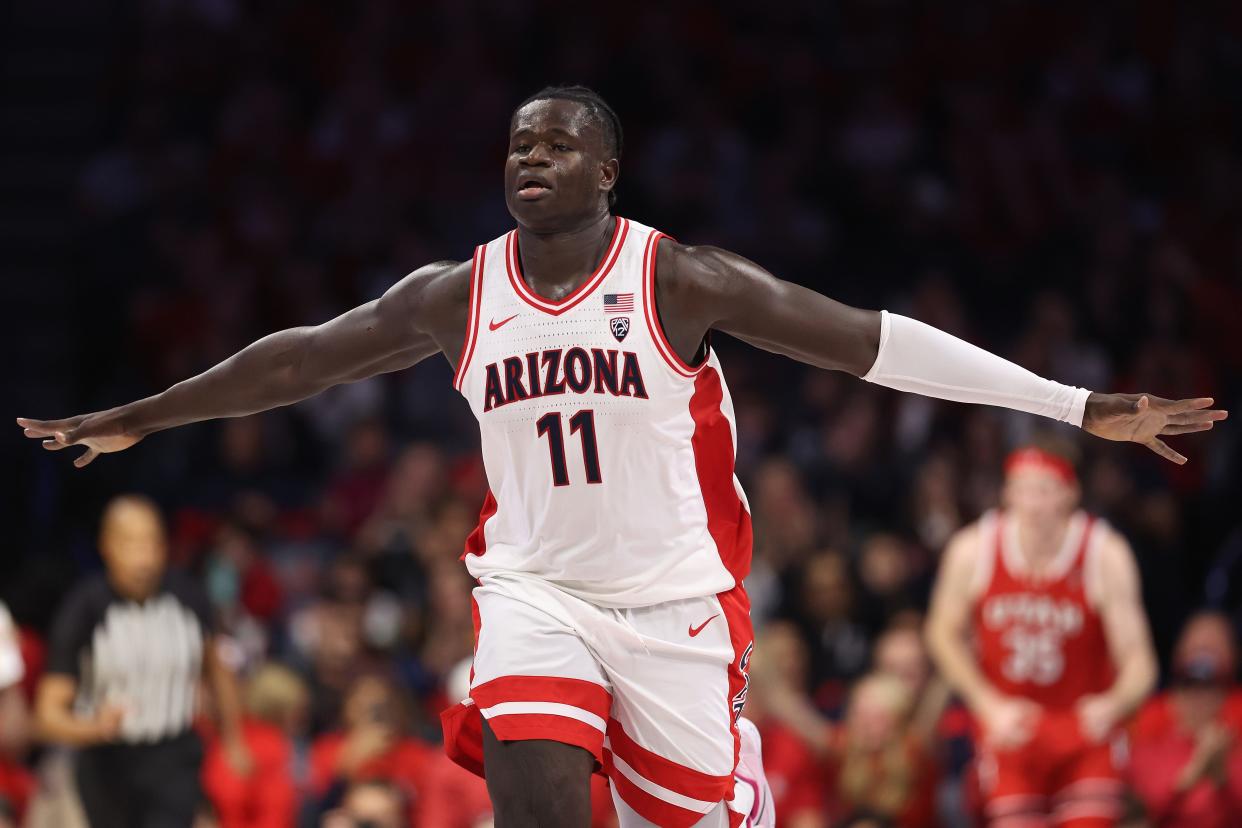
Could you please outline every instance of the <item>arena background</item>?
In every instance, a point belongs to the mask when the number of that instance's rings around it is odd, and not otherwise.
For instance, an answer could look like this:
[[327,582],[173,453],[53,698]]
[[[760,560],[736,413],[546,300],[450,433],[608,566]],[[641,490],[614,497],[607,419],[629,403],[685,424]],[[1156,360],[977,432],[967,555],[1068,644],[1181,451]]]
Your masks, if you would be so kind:
[[[684,240],[736,249],[775,273],[850,303],[908,313],[1061,381],[1097,389],[1215,397],[1221,406],[1242,411],[1242,7],[1230,2],[859,2],[558,4],[547,2],[244,2],[237,0],[11,3],[0,9],[0,231],[12,414],[48,418],[105,408],[161,390],[277,328],[319,322],[368,299],[422,263],[459,258],[510,227],[500,188],[508,118],[515,103],[547,83],[586,83],[612,103],[626,130],[617,210]],[[166,511],[176,560],[204,579],[245,672],[276,659],[314,676],[315,653],[301,650],[293,621],[320,602],[360,602],[382,621],[360,635],[351,657],[390,666],[417,706],[415,732],[433,741],[446,671],[470,650],[460,614],[470,583],[456,557],[482,500],[475,425],[441,356],[408,371],[341,388],[285,411],[169,431],[81,471],[11,431],[3,443],[9,472],[0,596],[31,632],[45,631],[59,599],[82,573],[99,569],[95,540],[101,506],[117,492],[147,492]],[[1024,416],[902,396],[716,338],[739,418],[739,471],[754,511],[756,620],[791,619],[804,634],[811,666],[804,690],[829,713],[855,674],[818,648],[821,607],[805,588],[807,563],[831,551],[849,562],[838,611],[868,642],[904,609],[920,610],[946,537],[995,502],[1003,454],[1040,424]],[[1124,531],[1139,557],[1149,618],[1163,660],[1190,611],[1214,603],[1242,622],[1242,445],[1232,420],[1210,434],[1175,439],[1191,462],[1178,468],[1137,447],[1082,440],[1085,503]],[[314,698],[313,728],[331,726],[335,694]]]

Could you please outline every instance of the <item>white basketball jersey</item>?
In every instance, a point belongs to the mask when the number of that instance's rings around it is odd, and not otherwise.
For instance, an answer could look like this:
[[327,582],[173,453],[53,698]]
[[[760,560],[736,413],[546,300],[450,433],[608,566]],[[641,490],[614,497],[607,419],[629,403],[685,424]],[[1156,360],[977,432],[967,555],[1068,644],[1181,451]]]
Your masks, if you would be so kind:
[[533,294],[521,274],[516,230],[477,248],[472,262],[470,322],[454,383],[478,417],[489,491],[477,527],[467,541],[464,557],[472,577],[513,575],[539,578],[583,599],[605,606],[630,607],[719,593],[739,584],[751,565],[751,524],[746,498],[734,474],[736,443],[733,406],[714,350],[693,368],[681,360],[667,343],[657,317],[654,296],[657,231],[618,216],[610,246],[598,270],[575,291],[558,302]]

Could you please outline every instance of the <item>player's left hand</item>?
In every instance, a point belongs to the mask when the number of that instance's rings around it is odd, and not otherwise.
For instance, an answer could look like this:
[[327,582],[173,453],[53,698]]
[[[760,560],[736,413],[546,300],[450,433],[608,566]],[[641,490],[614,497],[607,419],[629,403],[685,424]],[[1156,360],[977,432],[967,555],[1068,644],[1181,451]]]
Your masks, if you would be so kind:
[[1107,694],[1086,695],[1077,702],[1077,712],[1080,730],[1085,738],[1094,743],[1103,743],[1122,719],[1122,711],[1117,703]]
[[1169,447],[1159,437],[1210,430],[1215,423],[1228,417],[1226,410],[1211,409],[1213,398],[1198,398],[1179,400],[1170,400],[1146,394],[1103,394],[1092,392],[1086,402],[1082,429],[1102,438],[1115,441],[1130,441],[1142,444],[1161,456],[1179,465],[1186,463],[1187,458]]

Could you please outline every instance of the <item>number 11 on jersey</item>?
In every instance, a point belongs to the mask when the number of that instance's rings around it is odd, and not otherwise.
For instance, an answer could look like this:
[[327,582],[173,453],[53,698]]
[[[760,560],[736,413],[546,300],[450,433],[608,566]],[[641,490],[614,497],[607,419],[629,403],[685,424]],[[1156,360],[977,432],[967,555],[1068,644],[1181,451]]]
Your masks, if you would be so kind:
[[[549,450],[554,486],[568,486],[570,482],[566,459],[566,453],[561,414],[557,412],[550,412],[541,417],[536,423],[538,436],[548,436]],[[574,414],[569,420],[571,434],[580,433],[581,444],[587,484],[597,484],[602,482],[595,428],[593,410],[585,409]]]

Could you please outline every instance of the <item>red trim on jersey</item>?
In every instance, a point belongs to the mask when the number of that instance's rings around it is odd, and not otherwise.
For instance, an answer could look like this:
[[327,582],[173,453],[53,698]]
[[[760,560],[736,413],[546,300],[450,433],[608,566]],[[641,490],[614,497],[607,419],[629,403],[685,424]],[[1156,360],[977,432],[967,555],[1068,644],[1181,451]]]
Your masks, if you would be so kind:
[[[717,594],[717,598],[722,608],[734,655],[728,669],[728,713],[731,731],[734,738],[734,768],[736,768],[740,757],[740,736],[735,722],[740,711],[735,712],[733,705],[736,698],[744,704],[749,685],[748,672],[750,656],[753,651],[754,634],[748,595],[739,579],[734,589]],[[726,799],[733,799],[732,777]]]
[[1088,554],[1090,550],[1097,521],[1095,515],[1087,514],[1081,537],[1072,567],[1082,567],[1084,595],[1087,601],[1088,606],[1092,606],[1086,583],[1087,576],[1086,567]]
[[703,819],[704,814],[673,805],[641,789],[621,773],[613,764],[611,752],[605,750],[602,764],[619,797],[640,816],[651,823],[667,828],[688,828]]
[[671,237],[654,230],[650,235],[645,249],[642,268],[644,315],[657,350],[671,368],[678,374],[684,377],[693,377],[700,373],[709,361],[706,352],[703,359],[697,366],[692,366],[682,360],[668,341],[661,324],[656,304],[655,283],[655,269],[659,239]]
[[736,489],[734,478],[734,446],[731,426],[722,409],[723,389],[719,373],[714,368],[697,374],[689,407],[694,423],[692,446],[698,480],[706,512],[708,530],[716,544],[723,563],[739,585],[750,570],[753,537],[750,515]]
[[623,729],[617,719],[609,719],[607,733],[612,753],[620,758],[642,777],[667,789],[688,797],[708,802],[713,802],[729,798],[728,792],[734,783],[732,775],[716,776],[684,766],[662,756],[635,742]]
[[463,559],[470,554],[482,556],[486,551],[485,523],[497,512],[498,504],[490,488],[488,488],[481,509],[478,524],[465,541],[464,550],[459,559]]
[[628,232],[629,222],[618,216],[615,220],[615,225],[610,245],[596,271],[576,289],[560,300],[551,300],[536,294],[529,288],[521,274],[521,265],[518,253],[517,230],[511,231],[506,239],[506,268],[510,283],[519,297],[528,304],[541,311],[553,315],[560,315],[576,306],[604,281],[619,256]]
[[[1029,586],[1035,590],[1064,582],[1077,569],[1079,573],[1083,594],[1087,607],[1094,609],[1086,589],[1086,560],[1093,538],[1093,533],[1096,523],[1096,516],[1087,513],[1084,517],[1080,536],[1074,541],[1073,551],[1068,553],[1068,560],[1061,561],[1062,550],[1058,550],[1058,557],[1052,562],[1062,567],[1061,571],[1055,571],[1055,576],[1032,583],[1029,575],[1012,571],[1008,565],[1005,542],[1005,521],[1009,516],[1004,512],[998,512],[995,521],[996,526],[994,556],[995,554],[992,583],[995,583],[998,571],[1007,579],[1016,584]],[[1072,527],[1073,515],[1066,524]]]
[[[612,695],[602,686],[586,680],[562,677],[514,675],[498,677],[474,688],[469,692],[471,697],[482,709],[506,702],[551,702],[569,705],[593,714],[605,721],[609,718],[612,702]],[[517,715],[536,715],[532,714],[512,714]]]
[[[481,615],[477,601],[474,596],[472,590],[471,595],[471,615],[473,635],[472,654],[477,652],[481,629]],[[472,657],[469,675],[469,680],[472,685],[475,677],[474,665],[474,661]]]
[[470,280],[470,292],[468,322],[459,364],[454,374],[453,383],[454,388],[460,391],[466,368],[468,367],[476,343],[481,310],[482,275],[486,252],[486,245],[481,245],[476,248],[473,258]]

